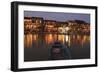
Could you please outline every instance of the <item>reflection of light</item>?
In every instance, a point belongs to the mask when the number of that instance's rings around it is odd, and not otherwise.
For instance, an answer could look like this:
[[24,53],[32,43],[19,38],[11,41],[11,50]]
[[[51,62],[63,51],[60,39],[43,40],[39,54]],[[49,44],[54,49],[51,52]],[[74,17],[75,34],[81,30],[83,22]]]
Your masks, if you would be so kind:
[[37,35],[35,33],[33,36],[33,41],[35,41],[36,43],[37,39]]
[[90,41],[90,36],[87,36],[87,40]]
[[89,42],[90,40],[89,36],[84,35],[83,38],[82,42],[85,43],[85,42]]
[[64,43],[64,35],[58,35],[58,40]]
[[69,35],[66,35],[66,42],[69,47],[71,43],[70,44],[70,39]]
[[73,35],[73,39],[75,39],[75,35]]
[[32,46],[32,34],[29,34],[25,35],[24,39],[24,43],[25,47],[29,47]]
[[68,42],[68,35],[66,35],[66,42]]
[[68,46],[70,46],[71,45],[70,36],[69,36],[68,40],[69,38],[68,42]]
[[55,34],[53,35],[54,39],[52,40],[57,41],[57,34]]
[[83,38],[83,41],[86,41],[87,37],[85,35]]
[[48,37],[51,41],[52,39],[52,34],[49,34]]
[[46,43],[49,44],[53,42],[54,41],[53,38],[52,34],[47,34],[45,37]]
[[77,39],[80,40],[81,38],[81,36],[79,35],[77,35]]
[[[88,35],[68,35],[54,34],[45,34],[42,36],[38,34],[25,34],[24,39],[24,45],[27,49],[28,48],[32,47],[32,45],[36,46],[39,46],[39,42],[37,41],[42,40],[43,40],[43,44],[45,42],[46,45],[49,44],[47,45],[51,44],[56,41],[60,41],[61,43],[69,46],[73,46],[73,44],[76,44],[76,47],[78,45],[85,46],[83,45],[90,42],[90,36]],[[40,38],[43,37],[42,39]],[[34,44],[35,44],[36,45],[34,45]]]

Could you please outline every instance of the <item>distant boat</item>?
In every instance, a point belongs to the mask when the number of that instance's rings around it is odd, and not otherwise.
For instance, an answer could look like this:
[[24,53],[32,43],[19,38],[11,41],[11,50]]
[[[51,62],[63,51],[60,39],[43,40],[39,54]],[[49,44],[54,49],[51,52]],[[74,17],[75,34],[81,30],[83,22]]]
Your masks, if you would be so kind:
[[70,52],[68,47],[62,44],[61,42],[57,41],[53,43],[49,51],[49,56],[51,60],[58,60],[67,59],[71,59],[71,52]]

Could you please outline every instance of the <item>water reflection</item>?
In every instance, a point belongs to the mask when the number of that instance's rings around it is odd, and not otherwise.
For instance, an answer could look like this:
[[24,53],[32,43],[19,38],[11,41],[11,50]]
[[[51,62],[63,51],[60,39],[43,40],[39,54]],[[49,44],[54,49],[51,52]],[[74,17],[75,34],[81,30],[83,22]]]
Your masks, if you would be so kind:
[[[59,41],[63,43],[64,44],[68,43],[68,44],[70,47],[72,43],[76,43],[81,45],[85,45],[83,44],[90,42],[90,36],[88,35],[69,35],[55,34],[43,34],[43,36],[41,36],[38,34],[28,34],[24,35],[24,43],[25,47],[30,48],[32,46],[32,42],[33,43],[37,44],[39,40],[43,40],[47,46],[48,45],[49,45],[55,42],[55,41]],[[45,39],[40,39],[40,37],[43,37]],[[43,44],[42,42],[41,44]]]
[[25,47],[26,47],[30,48],[32,45],[33,39],[33,35],[31,34],[27,34],[29,35],[25,35],[24,38],[24,43]]
[[[84,58],[90,58],[90,36],[88,35],[71,35],[57,34],[25,34],[24,37],[24,49],[25,47],[24,55],[25,55],[24,57],[26,61],[36,60],[34,56],[35,55],[36,57],[37,55],[40,60],[40,58],[45,60],[48,59],[49,55],[48,57],[48,49],[52,43],[56,42],[54,41],[59,41],[64,45],[68,45],[71,50],[72,56],[73,59]],[[43,55],[44,56],[38,56],[39,54]],[[34,54],[34,53],[38,53],[38,54]],[[31,59],[30,57],[31,55]],[[30,50],[27,50],[28,49]],[[42,51],[43,50],[45,51]]]

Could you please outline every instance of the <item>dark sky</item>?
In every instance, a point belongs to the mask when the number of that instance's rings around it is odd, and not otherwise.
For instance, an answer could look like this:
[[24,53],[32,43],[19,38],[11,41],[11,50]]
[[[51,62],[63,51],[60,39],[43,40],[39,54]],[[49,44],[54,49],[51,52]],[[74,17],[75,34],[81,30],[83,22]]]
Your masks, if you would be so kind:
[[41,17],[45,19],[43,20],[52,20],[61,21],[74,20],[82,20],[88,23],[90,23],[90,14],[76,13],[69,13],[55,12],[48,12],[34,11],[24,11],[24,16],[27,17]]

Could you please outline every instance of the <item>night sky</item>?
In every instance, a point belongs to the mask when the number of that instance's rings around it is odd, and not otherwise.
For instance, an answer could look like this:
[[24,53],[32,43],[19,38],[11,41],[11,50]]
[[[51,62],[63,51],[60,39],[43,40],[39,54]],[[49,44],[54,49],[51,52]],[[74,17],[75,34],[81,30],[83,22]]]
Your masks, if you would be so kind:
[[62,22],[70,20],[82,20],[88,23],[90,23],[90,14],[76,13],[69,13],[55,12],[49,12],[35,11],[24,11],[24,17],[41,17],[45,20],[49,20],[62,21]]

